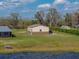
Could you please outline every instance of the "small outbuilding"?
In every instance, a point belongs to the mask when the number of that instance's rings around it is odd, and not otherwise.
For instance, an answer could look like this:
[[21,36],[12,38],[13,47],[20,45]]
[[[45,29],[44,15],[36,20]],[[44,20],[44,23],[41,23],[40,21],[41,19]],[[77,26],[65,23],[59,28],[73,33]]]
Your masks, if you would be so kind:
[[12,30],[7,26],[0,26],[0,37],[11,37],[12,35]]
[[32,34],[48,34],[49,32],[49,27],[43,25],[37,24],[33,25],[32,25],[27,28],[27,31]]
[[60,29],[65,29],[70,30],[71,28],[71,27],[63,25],[63,26],[60,27]]
[[79,28],[79,24],[74,26],[75,28]]

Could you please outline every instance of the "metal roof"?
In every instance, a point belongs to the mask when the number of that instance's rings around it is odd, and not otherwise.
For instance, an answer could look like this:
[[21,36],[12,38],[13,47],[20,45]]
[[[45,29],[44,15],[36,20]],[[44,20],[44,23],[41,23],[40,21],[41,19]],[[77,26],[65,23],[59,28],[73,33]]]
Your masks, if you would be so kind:
[[39,26],[43,26],[47,27],[48,26],[37,24],[35,24],[28,27],[31,28]]
[[11,32],[12,30],[7,26],[0,26],[0,32]]

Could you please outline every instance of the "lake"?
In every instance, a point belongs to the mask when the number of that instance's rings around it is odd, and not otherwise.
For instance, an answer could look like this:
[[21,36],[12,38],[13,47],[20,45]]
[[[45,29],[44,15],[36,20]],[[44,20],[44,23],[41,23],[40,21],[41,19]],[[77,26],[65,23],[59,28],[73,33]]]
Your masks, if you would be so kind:
[[62,53],[58,53],[44,52],[22,52],[24,53],[20,53],[8,54],[0,54],[0,59],[79,59],[79,53],[67,52]]

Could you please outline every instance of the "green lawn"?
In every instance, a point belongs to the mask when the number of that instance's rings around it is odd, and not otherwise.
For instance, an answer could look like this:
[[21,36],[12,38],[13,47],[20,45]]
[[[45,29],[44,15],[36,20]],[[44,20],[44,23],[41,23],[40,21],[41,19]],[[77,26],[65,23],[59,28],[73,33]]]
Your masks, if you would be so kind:
[[[26,31],[27,30],[19,29],[21,30],[17,29],[19,30],[13,30],[13,34],[17,35],[15,36],[17,37],[9,38],[0,38],[0,53],[16,52],[25,51],[36,51],[34,52],[41,51],[70,51],[79,52],[79,36],[68,34],[66,33],[54,32],[54,34],[50,35],[28,35]],[[9,45],[13,47],[13,49],[7,49],[3,46],[8,46]]]

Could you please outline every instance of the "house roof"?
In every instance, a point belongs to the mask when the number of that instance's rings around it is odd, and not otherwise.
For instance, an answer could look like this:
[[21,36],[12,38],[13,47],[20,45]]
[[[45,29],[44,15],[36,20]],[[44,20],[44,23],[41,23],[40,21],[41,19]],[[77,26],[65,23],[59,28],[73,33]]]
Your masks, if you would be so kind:
[[[43,26],[45,25],[35,24],[28,27],[31,28],[39,26]],[[45,27],[47,27],[46,25]]]
[[11,32],[12,30],[7,26],[0,26],[0,32]]

